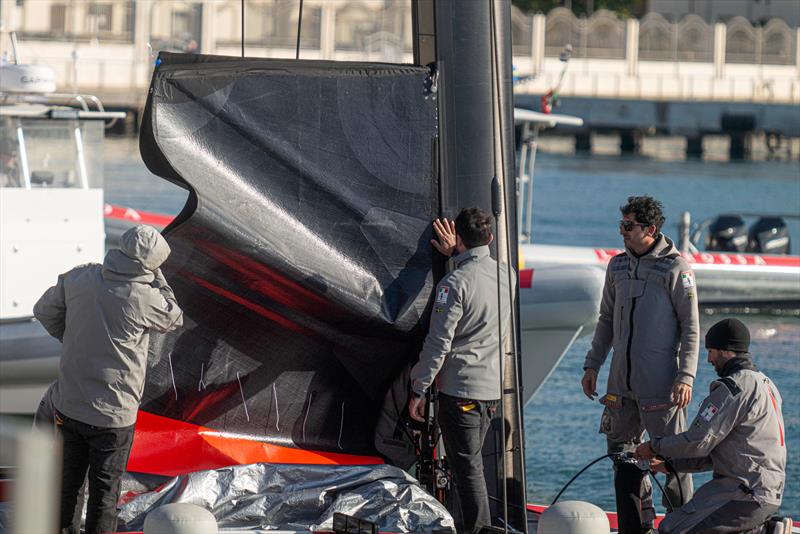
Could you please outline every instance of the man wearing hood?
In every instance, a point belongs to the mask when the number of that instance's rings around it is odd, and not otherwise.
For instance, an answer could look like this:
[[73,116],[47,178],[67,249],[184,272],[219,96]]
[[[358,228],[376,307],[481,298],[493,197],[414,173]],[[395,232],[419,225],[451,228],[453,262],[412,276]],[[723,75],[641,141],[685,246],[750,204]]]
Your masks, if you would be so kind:
[[[713,365],[720,379],[711,383],[709,396],[702,402],[697,416],[688,430],[673,436],[657,436],[637,448],[636,457],[651,460],[651,468],[665,473],[663,462],[654,457],[668,458],[676,471],[695,472],[713,470],[713,479],[700,487],[692,500],[668,515],[658,528],[661,534],[718,533],[728,532],[751,533],[763,532],[762,526],[778,509],[781,503],[785,480],[786,451],[781,397],[773,382],[757,369],[749,353],[750,334],[746,326],[738,319],[724,319],[710,328],[705,339],[709,362]],[[791,520],[781,520],[766,532],[791,532]]]
[[167,332],[182,326],[183,315],[169,286],[159,268],[170,254],[170,247],[156,229],[142,224],[127,231],[121,236],[120,249],[108,251],[103,264],[81,265],[59,276],[57,284],[46,291],[34,307],[34,315],[48,332],[62,342],[59,376],[53,387],[52,396],[57,426],[63,438],[63,464],[60,527],[70,532],[78,492],[89,469],[89,497],[86,521],[86,534],[115,532],[121,476],[125,469],[133,438],[134,426],[144,386],[150,330]]
[[[627,204],[621,207],[620,233],[624,238],[625,252],[613,257],[608,265],[598,321],[591,347],[585,359],[582,389],[589,399],[595,399],[598,372],[613,347],[606,395],[600,401],[605,406],[599,431],[607,435],[608,453],[631,453],[642,440],[645,431],[651,436],[665,436],[680,433],[688,427],[686,406],[690,403],[698,356],[699,319],[694,273],[671,241],[660,232],[665,220],[661,203],[648,196],[628,198]],[[652,488],[646,475],[635,463],[627,462],[616,456],[614,481],[620,534],[650,533],[655,513],[652,503]],[[692,496],[691,474],[670,475],[665,488],[664,506],[682,504]]]

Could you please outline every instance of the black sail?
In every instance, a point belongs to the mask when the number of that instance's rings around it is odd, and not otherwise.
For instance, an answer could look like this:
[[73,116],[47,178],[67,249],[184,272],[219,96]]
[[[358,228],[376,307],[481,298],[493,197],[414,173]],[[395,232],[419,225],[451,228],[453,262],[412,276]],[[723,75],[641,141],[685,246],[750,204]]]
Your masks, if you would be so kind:
[[143,118],[140,149],[149,170],[191,191],[187,206],[164,234],[173,251],[163,269],[185,313],[185,326],[177,332],[151,337],[150,362],[142,411],[239,436],[287,447],[351,453],[373,453],[373,429],[379,406],[391,380],[417,355],[425,334],[433,283],[430,221],[439,215],[439,191],[435,152],[437,127],[436,106],[427,68],[397,65],[160,54]]

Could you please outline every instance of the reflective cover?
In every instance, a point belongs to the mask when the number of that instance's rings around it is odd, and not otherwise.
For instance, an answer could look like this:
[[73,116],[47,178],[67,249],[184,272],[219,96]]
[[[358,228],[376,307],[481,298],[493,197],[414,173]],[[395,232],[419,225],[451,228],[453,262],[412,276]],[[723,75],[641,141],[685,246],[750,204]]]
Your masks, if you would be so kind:
[[152,479],[143,484],[154,489],[142,492],[143,482],[128,475],[123,484],[123,500],[118,531],[141,531],[148,511],[163,505],[176,502],[192,503],[212,511],[220,528],[299,530],[332,530],[334,512],[340,512],[376,523],[383,532],[453,532],[453,521],[446,509],[401,469],[390,466],[312,466],[261,464],[250,464],[181,475],[155,485]]
[[[144,161],[153,172],[191,190],[188,205],[164,233],[173,251],[163,269],[185,313],[185,327],[174,333],[151,337],[150,364],[142,409],[158,416],[193,424],[231,438],[261,441],[284,448],[374,455],[373,430],[381,401],[393,377],[418,354],[424,335],[432,289],[431,220],[438,215],[439,195],[435,161],[436,109],[426,68],[398,65],[231,58],[161,53],[155,70],[142,126],[140,146]],[[142,472],[160,472],[141,459],[142,442],[137,435],[130,463]]]

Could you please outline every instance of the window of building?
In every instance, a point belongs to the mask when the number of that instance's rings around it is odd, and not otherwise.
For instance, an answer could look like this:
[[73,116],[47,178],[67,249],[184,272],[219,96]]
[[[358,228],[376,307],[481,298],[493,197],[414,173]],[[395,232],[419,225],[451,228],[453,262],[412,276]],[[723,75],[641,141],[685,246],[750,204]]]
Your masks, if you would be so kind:
[[66,16],[67,6],[64,4],[52,4],[50,7],[50,29],[52,32],[62,34],[66,32]]
[[88,14],[88,27],[91,32],[109,32],[113,30],[113,4],[100,4],[94,3],[89,5]]

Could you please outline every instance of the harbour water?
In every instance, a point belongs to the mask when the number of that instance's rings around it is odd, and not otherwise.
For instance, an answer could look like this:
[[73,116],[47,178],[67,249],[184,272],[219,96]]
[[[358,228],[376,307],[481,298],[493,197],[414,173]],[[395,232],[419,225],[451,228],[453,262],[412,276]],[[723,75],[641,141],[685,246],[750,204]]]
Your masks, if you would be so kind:
[[[691,161],[671,157],[578,155],[539,153],[534,184],[534,212],[533,239],[535,243],[585,246],[620,247],[621,239],[617,233],[618,209],[629,195],[650,194],[665,204],[667,219],[664,232],[675,238],[680,213],[688,209],[696,221],[725,212],[800,214],[800,165],[795,161],[751,161],[747,162]],[[530,502],[549,503],[574,473],[605,452],[605,439],[597,432],[602,406],[583,397],[580,386],[583,359],[591,338],[581,337],[525,409],[528,491]],[[758,365],[774,380],[783,395],[786,438],[789,458],[783,513],[800,517],[800,316],[791,313],[780,315],[761,314],[741,317],[753,332],[752,352]],[[185,202],[187,192],[149,173],[141,162],[135,139],[106,139],[105,184],[106,202],[167,214],[176,214]],[[606,509],[614,509],[613,477],[609,460],[594,465],[573,483],[561,499],[587,499]],[[702,350],[689,416],[693,418],[715,375]],[[800,220],[787,221],[796,244],[800,238]],[[704,315],[700,321],[703,332],[722,315]],[[601,373],[600,392],[605,385],[606,366]],[[709,476],[696,476],[696,487]]]

